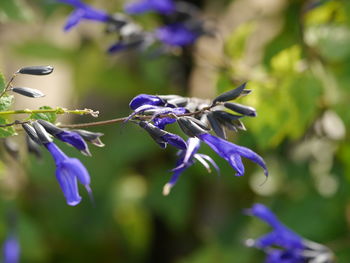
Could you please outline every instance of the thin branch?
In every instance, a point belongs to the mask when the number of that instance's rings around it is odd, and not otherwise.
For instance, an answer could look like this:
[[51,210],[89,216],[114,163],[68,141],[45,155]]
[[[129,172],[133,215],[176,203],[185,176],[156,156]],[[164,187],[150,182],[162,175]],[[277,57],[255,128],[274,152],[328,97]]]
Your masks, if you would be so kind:
[[11,86],[12,83],[17,75],[17,73],[14,73],[11,78],[6,85],[4,89],[0,94],[0,98],[8,91]]
[[[125,122],[128,118],[129,117],[121,117],[123,118],[118,118],[102,121],[93,122],[76,124],[62,124],[58,125],[59,127],[64,128],[85,128],[90,127],[107,125],[117,123]],[[174,118],[174,116],[179,117],[189,116],[193,116],[199,114],[200,114],[216,106],[220,105],[220,101],[219,103],[205,107],[203,109],[193,112],[176,115],[172,114],[166,114],[157,116],[157,118]],[[150,115],[136,115],[132,118],[135,120],[135,119],[140,120],[150,120],[154,117]]]

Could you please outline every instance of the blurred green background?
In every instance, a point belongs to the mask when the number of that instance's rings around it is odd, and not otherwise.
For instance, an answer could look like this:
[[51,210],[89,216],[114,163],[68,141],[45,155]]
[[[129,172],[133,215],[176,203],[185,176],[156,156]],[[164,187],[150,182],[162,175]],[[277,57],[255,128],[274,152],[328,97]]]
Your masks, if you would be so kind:
[[[350,262],[350,152],[349,133],[346,128],[350,126],[350,1],[237,0],[192,1],[204,10],[205,17],[217,26],[217,37],[203,37],[192,50],[187,50],[177,57],[167,56],[151,59],[143,54],[131,52],[110,56],[104,51],[115,39],[104,34],[104,25],[86,22],[66,34],[62,30],[65,20],[72,8],[52,1],[0,0],[0,69],[8,77],[22,66],[51,64],[55,67],[54,74],[43,78],[23,77],[18,81],[24,85],[46,91],[46,100],[19,100],[16,108],[37,108],[44,105],[72,108],[91,108],[100,111],[100,120],[129,115],[128,102],[138,93],[159,94],[174,94],[210,98],[245,81],[253,93],[239,101],[257,108],[258,118],[244,120],[247,131],[232,135],[230,140],[252,149],[264,157],[270,170],[270,176],[266,183],[261,169],[249,161],[245,162],[247,170],[245,177],[234,177],[234,170],[203,144],[201,151],[213,157],[221,168],[221,176],[210,174],[200,165],[196,164],[185,172],[168,197],[162,196],[162,187],[169,179],[176,160],[176,151],[170,147],[164,151],[159,148],[144,131],[132,124],[118,124],[90,129],[104,133],[105,148],[90,147],[93,158],[80,156],[78,152],[62,144],[58,144],[68,155],[79,157],[87,167],[91,175],[96,207],[92,206],[82,188],[83,202],[75,208],[67,206],[55,178],[53,161],[46,152],[41,163],[31,156],[21,155],[20,161],[16,161],[3,151],[0,166],[0,243],[7,235],[6,211],[17,211],[19,236],[22,249],[21,262],[159,262],[194,263],[231,262],[246,263],[263,262],[264,253],[244,246],[245,239],[258,237],[270,229],[259,220],[243,215],[242,211],[256,202],[264,203],[272,209],[284,223],[304,237],[328,246],[335,252],[340,263]],[[111,13],[121,11],[124,1],[86,1]],[[152,14],[134,18],[149,29],[160,23],[159,18]],[[78,117],[67,116],[57,118],[62,123],[75,123],[93,121],[92,117]],[[21,135],[13,139],[21,142]]]

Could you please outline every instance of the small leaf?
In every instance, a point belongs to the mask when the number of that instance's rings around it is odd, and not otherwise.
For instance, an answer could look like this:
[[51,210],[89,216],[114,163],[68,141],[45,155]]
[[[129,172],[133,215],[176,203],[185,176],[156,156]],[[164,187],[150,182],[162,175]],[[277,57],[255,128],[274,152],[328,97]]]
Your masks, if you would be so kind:
[[[57,114],[55,113],[34,113],[32,114],[31,114],[30,118],[35,119],[42,119],[49,122],[54,123],[55,123],[57,116]],[[40,109],[44,110],[48,109],[52,109],[51,107],[47,106],[43,106],[38,109]]]
[[[13,126],[8,126],[10,127],[0,127],[0,138],[5,138],[11,136],[16,135],[15,128],[14,130]],[[0,117],[0,125],[7,124],[9,123],[7,119]]]
[[2,92],[5,88],[6,84],[5,79],[2,73],[0,71],[0,92]]
[[11,89],[12,91],[21,95],[33,98],[38,98],[46,96],[39,90],[25,87],[15,87]]
[[22,74],[37,75],[47,75],[52,73],[54,69],[52,66],[32,66],[28,67],[25,67],[18,70],[18,73]]
[[13,98],[15,98],[11,95],[4,95],[4,96],[0,98],[0,111],[5,111],[9,109],[13,102]]

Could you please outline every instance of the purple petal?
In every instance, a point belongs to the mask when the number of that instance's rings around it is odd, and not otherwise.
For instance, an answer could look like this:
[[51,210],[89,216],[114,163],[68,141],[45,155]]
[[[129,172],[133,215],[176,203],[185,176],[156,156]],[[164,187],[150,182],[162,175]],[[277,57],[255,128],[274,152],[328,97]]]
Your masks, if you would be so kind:
[[171,145],[172,145],[177,148],[182,149],[186,149],[187,147],[186,142],[179,136],[175,134],[169,133],[162,136],[162,138],[163,140]]
[[58,139],[71,145],[80,151],[84,154],[89,156],[91,155],[88,148],[87,144],[85,141],[78,133],[70,131],[64,131],[55,135]]
[[17,239],[14,235],[10,235],[5,241],[3,247],[3,263],[17,263],[19,262],[20,252],[20,247],[19,243]]
[[64,159],[68,158],[57,146],[55,143],[51,142],[46,144],[45,145],[45,146],[48,150],[52,156],[56,164],[57,165],[60,161],[61,163]]
[[125,6],[125,12],[131,14],[141,14],[146,12],[153,11],[163,14],[169,14],[173,12],[175,8],[175,6],[172,0],[141,0],[141,1],[130,3]]
[[56,173],[56,177],[66,199],[67,204],[71,206],[74,206],[80,203],[81,199],[82,199],[78,191],[77,178],[76,176],[72,176],[69,166],[65,165],[64,162],[57,166]]
[[163,130],[165,129],[166,125],[171,124],[176,122],[176,119],[168,117],[164,117],[166,118],[155,118],[153,121],[154,125]]
[[162,42],[165,44],[172,46],[184,46],[188,45],[193,44],[198,37],[198,34],[190,30],[183,25],[181,24],[172,24],[174,25],[170,25],[158,28],[155,33],[156,37]]
[[251,150],[245,147],[239,146],[225,140],[209,134],[205,133],[200,135],[200,139],[210,146],[216,153],[227,161],[228,161],[231,166],[238,172],[235,174],[240,176],[244,174],[244,167],[241,160],[240,161],[240,156],[247,158],[261,166],[264,170],[264,174],[268,177],[268,171],[264,161],[260,156]]
[[147,0],[143,0],[143,1],[136,2],[125,5],[124,9],[126,13],[131,14],[141,14],[146,12],[151,11],[151,6]]
[[259,218],[274,228],[278,228],[281,227],[281,224],[278,219],[272,212],[272,211],[268,209],[265,205],[257,203],[258,204],[254,204],[252,208],[247,210],[248,214],[255,216]]
[[173,12],[175,8],[175,6],[172,0],[149,0],[154,10],[159,12],[160,13],[165,14],[169,14]]
[[141,106],[145,105],[164,106],[165,102],[160,98],[156,96],[152,95],[144,94],[140,94],[132,99],[129,105],[129,106],[133,111]]
[[68,31],[72,28],[78,24],[83,17],[84,15],[84,11],[82,9],[78,9],[74,11],[73,11],[68,18],[64,27],[64,31]]

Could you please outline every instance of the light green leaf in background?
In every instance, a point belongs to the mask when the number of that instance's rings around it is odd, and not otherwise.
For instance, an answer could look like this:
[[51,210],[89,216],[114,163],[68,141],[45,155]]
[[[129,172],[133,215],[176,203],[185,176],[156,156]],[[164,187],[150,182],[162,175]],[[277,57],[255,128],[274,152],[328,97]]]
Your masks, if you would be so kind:
[[[54,123],[56,121],[57,115],[56,113],[34,113],[30,115],[31,120],[32,119],[42,119],[49,122]],[[48,109],[52,109],[51,107],[47,106],[43,106],[38,109],[44,109],[42,110]]]
[[26,21],[30,20],[33,16],[31,11],[24,1],[20,0],[1,0],[0,3],[0,21],[4,22],[5,21],[13,20],[18,21]]
[[[1,127],[0,130],[0,138],[3,138],[11,136],[16,135],[16,133],[15,129],[11,126],[9,127]],[[0,125],[6,124],[9,123],[7,119],[0,117]]]
[[4,75],[0,72],[0,92],[3,91],[6,85],[5,79]]
[[5,111],[9,109],[13,102],[14,96],[10,95],[6,95],[0,98],[0,111]]

